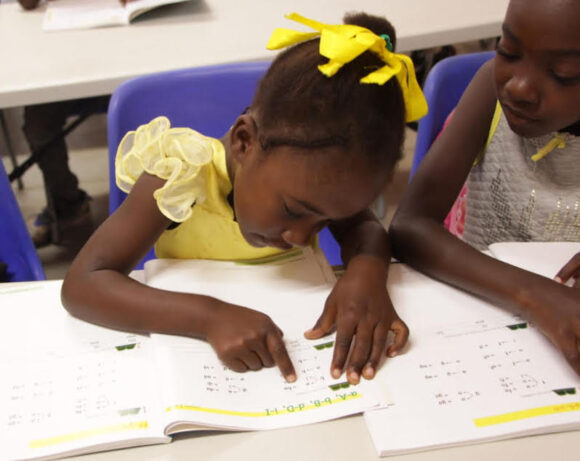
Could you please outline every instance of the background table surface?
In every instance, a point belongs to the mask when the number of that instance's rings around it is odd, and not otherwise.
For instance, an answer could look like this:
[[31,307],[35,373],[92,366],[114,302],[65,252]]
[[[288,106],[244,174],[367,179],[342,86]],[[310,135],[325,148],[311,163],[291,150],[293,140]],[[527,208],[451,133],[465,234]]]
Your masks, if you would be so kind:
[[295,0],[288,2],[261,0],[242,2],[235,0],[196,0],[162,7],[143,15],[128,26],[93,29],[49,32],[41,30],[45,6],[32,11],[24,11],[16,2],[0,5],[0,108],[107,94],[126,79],[149,73],[183,68],[241,61],[272,59],[275,53],[264,49],[273,27],[301,28],[299,24],[284,19],[283,14],[293,11],[327,23],[339,22],[346,11],[360,10],[385,16],[390,19],[397,29],[399,51],[409,51],[499,35],[508,0]]

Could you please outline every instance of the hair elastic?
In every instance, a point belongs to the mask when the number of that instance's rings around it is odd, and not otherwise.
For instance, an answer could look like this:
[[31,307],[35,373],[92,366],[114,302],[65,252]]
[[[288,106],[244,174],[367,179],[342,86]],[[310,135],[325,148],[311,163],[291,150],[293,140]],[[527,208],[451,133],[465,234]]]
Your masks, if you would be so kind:
[[389,35],[387,34],[381,34],[380,37],[386,42],[386,46],[389,51],[393,52],[393,46]]

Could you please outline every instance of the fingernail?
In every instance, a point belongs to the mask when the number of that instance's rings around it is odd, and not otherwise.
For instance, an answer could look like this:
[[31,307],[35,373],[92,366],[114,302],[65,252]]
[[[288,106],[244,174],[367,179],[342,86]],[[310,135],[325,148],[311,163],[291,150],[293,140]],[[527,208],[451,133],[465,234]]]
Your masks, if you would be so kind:
[[341,375],[341,370],[337,368],[334,368],[331,373],[333,377],[333,378],[338,379]]
[[388,356],[392,358],[393,357],[394,357],[399,353],[396,351],[389,351],[388,354]]
[[363,370],[363,375],[365,378],[366,379],[371,379],[374,377],[375,371],[371,366],[366,366]]
[[558,276],[556,276],[555,278],[554,276],[554,281],[556,281],[558,283],[563,283],[562,279]]
[[358,373],[353,371],[349,373],[349,382],[352,384],[358,384],[360,380],[360,377]]
[[288,375],[285,378],[287,382],[292,383],[296,381],[296,375],[292,374]]

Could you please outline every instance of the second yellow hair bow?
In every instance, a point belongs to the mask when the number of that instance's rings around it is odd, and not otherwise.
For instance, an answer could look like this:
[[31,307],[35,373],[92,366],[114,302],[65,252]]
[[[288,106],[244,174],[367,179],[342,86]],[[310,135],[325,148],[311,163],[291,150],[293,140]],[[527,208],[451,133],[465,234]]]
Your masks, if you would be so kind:
[[366,51],[372,51],[386,64],[380,68],[373,71],[361,79],[360,83],[382,85],[395,75],[401,88],[406,108],[406,122],[417,120],[427,113],[427,103],[416,79],[413,61],[407,56],[389,51],[385,40],[368,29],[360,26],[348,24],[330,25],[306,18],[296,13],[292,13],[285,16],[290,19],[310,27],[318,32],[311,33],[282,28],[275,29],[267,45],[268,50],[281,49],[320,36],[320,54],[330,60],[326,63],[318,66],[320,72],[331,78],[345,64],[351,61]]

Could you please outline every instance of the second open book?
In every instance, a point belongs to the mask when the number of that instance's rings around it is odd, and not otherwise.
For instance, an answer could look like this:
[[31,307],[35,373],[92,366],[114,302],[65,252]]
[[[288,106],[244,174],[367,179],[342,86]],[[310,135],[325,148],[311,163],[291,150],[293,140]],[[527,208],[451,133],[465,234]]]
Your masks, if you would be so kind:
[[[401,264],[391,268],[389,276],[389,292],[400,316],[408,323],[411,333],[409,348],[403,355],[386,363],[377,377],[388,387],[391,403],[385,408],[365,413],[365,420],[379,456],[384,456],[521,436],[580,429],[580,380],[563,356],[534,325],[508,311],[422,275]],[[490,246],[490,253],[498,259],[553,279],[561,267],[580,250],[580,243],[498,243]]]
[[74,319],[60,306],[60,281],[0,289],[1,306],[11,310],[11,320],[0,326],[0,362],[3,378],[0,382],[0,447],[8,460],[45,459],[130,446],[169,442],[172,434],[200,429],[257,430],[301,425],[361,412],[377,406],[383,401],[374,382],[351,387],[344,379],[335,380],[330,377],[330,362],[333,349],[332,337],[310,342],[303,339],[303,331],[313,326],[322,309],[334,279],[332,271],[310,250],[299,250],[285,259],[258,266],[219,262],[155,260],[146,264],[145,281],[154,287],[185,292],[199,292],[268,313],[282,330],[298,379],[294,384],[286,383],[276,367],[242,374],[225,369],[208,344],[198,340],[160,335],[142,336],[113,331]]

